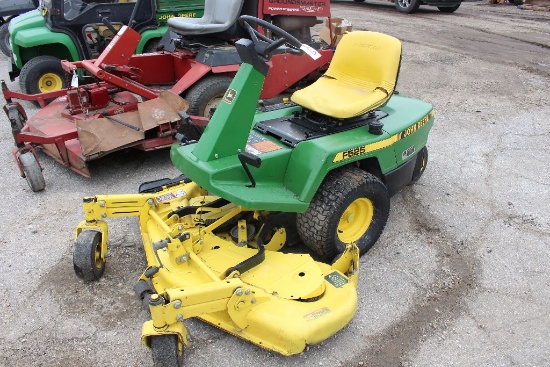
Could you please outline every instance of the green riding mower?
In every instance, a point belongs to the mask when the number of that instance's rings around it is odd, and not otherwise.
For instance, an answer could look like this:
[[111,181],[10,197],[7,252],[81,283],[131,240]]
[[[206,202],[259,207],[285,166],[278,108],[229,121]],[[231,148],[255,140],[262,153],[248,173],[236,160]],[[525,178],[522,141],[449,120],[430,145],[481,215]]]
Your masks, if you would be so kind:
[[[319,56],[317,52],[274,25],[250,16],[241,16],[240,21],[252,37],[237,42],[236,46],[243,63],[199,140],[178,133],[180,143],[172,146],[171,159],[184,175],[142,184],[138,194],[92,196],[84,199],[85,220],[77,226],[73,261],[76,274],[88,282],[99,279],[105,270],[108,236],[106,218],[137,216],[148,265],[134,288],[148,306],[152,318],[143,325],[141,341],[150,348],[156,365],[182,365],[184,346],[190,342],[184,322],[187,318],[197,317],[231,334],[284,355],[300,353],[309,345],[319,343],[340,330],[351,321],[357,307],[357,286],[359,259],[378,239],[388,219],[390,196],[406,185],[419,179],[426,167],[428,133],[434,121],[432,106],[422,101],[397,95],[395,89],[401,58],[401,44],[397,39],[380,33],[361,31],[345,34],[338,46],[330,66],[322,77],[281,104],[257,107],[271,55],[281,52]],[[298,241],[311,248],[312,254],[292,251]],[[274,41],[257,31],[257,25],[277,36]]]

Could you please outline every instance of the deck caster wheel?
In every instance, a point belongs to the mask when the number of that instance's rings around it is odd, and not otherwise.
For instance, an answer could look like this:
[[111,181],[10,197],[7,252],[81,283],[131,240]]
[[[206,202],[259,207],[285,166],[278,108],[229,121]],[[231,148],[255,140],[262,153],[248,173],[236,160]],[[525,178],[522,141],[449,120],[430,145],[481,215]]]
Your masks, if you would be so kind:
[[45,182],[41,167],[40,167],[36,158],[32,152],[27,152],[19,155],[19,160],[29,187],[31,188],[34,193],[45,189]]
[[105,258],[101,252],[102,250],[102,233],[94,230],[87,230],[80,233],[76,240],[73,252],[73,265],[76,275],[80,278],[86,281],[98,281],[102,276],[105,269]]
[[330,172],[321,185],[306,212],[297,215],[297,222],[298,232],[304,243],[313,251],[325,259],[330,260],[345,250],[346,244],[354,242],[359,249],[361,255],[365,254],[379,238],[386,224],[389,214],[390,201],[387,188],[378,178],[356,167],[345,167]]
[[168,334],[166,335],[160,335],[152,336],[150,343],[154,365],[156,367],[183,367],[184,346],[179,340],[177,335]]

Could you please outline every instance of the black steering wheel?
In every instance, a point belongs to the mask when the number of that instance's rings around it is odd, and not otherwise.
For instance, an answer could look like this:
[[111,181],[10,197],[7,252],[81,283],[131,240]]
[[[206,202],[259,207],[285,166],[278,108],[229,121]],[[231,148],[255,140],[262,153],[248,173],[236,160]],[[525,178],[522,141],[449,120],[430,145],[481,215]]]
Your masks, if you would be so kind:
[[[281,49],[286,52],[297,55],[303,55],[304,51],[301,49],[303,44],[296,38],[282,29],[268,22],[258,18],[247,15],[243,15],[239,17],[239,23],[247,30],[251,37],[251,39],[259,53],[268,58],[274,50]],[[270,39],[256,29],[252,25],[258,25],[270,31],[279,37],[277,40]],[[282,48],[281,47],[286,44],[291,47]]]

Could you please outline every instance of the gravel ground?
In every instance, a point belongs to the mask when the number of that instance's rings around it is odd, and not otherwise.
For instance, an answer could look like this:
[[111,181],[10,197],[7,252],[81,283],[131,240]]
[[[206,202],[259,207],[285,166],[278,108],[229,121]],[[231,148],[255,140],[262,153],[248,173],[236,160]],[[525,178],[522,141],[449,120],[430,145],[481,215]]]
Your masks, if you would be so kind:
[[[332,14],[351,20],[355,30],[374,30],[392,34],[403,41],[403,60],[398,88],[401,93],[433,103],[437,119],[429,140],[430,162],[422,180],[393,197],[389,224],[376,246],[361,260],[358,313],[349,325],[335,336],[297,356],[284,357],[256,347],[193,319],[186,323],[193,339],[186,351],[185,364],[199,366],[550,366],[550,339],[549,236],[550,232],[548,148],[550,105],[550,12],[520,10],[516,6],[467,1],[453,14],[444,14],[431,7],[422,7],[416,15],[399,14],[388,2],[332,1]],[[73,229],[82,218],[81,197],[101,193],[134,193],[141,182],[178,174],[170,164],[167,150],[149,153],[123,152],[91,166],[92,179],[83,178],[41,154],[47,187],[43,193],[33,193],[19,175],[11,153],[13,142],[7,118],[2,114],[0,134],[0,184],[4,205],[0,206],[3,233],[0,243],[0,286],[6,295],[0,302],[0,366],[151,366],[150,352],[140,344],[141,325],[147,318],[131,288],[145,266],[137,222],[131,219],[111,220],[108,266],[103,280],[90,285],[82,283],[72,272]],[[7,59],[0,55],[0,78],[7,79]],[[25,103],[29,116],[37,110]],[[16,83],[7,83],[13,90],[18,88]]]

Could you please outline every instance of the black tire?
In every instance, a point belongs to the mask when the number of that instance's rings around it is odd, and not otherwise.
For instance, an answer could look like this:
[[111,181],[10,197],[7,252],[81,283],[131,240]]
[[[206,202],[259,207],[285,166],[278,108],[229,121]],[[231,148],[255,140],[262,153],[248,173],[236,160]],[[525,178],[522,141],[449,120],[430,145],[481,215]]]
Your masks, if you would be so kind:
[[420,179],[424,172],[427,166],[428,162],[428,150],[426,146],[417,154],[416,159],[415,166],[410,184],[414,184],[415,183]]
[[183,367],[183,361],[184,351],[183,346],[179,341],[177,335],[167,334],[169,335],[162,335],[152,336],[150,342],[153,362],[155,367]]
[[204,78],[192,86],[187,93],[185,97],[189,103],[190,106],[188,112],[189,115],[202,116],[211,118],[213,112],[223,97],[233,78],[223,75],[211,75]]
[[32,152],[27,152],[19,155],[19,160],[23,170],[27,182],[32,191],[36,192],[44,190],[45,186],[45,182],[43,174],[41,169],[36,158]]
[[409,14],[417,11],[421,3],[421,0],[395,0],[395,5],[396,9],[400,12]]
[[460,3],[453,6],[447,7],[438,7],[439,10],[444,13],[452,13],[458,9],[460,7]]
[[[42,55],[33,58],[26,63],[25,63],[20,72],[19,79],[21,90],[28,94],[34,94],[53,91],[66,88],[66,78],[65,73],[61,66],[61,60],[55,57],[46,55]],[[50,103],[51,99],[46,102]]]
[[10,37],[8,29],[8,23],[5,23],[0,26],[0,50],[8,57],[12,55],[10,43]]
[[152,53],[157,52],[157,50],[160,44],[161,40],[161,38],[153,38],[146,43],[143,49],[143,53]]
[[78,277],[86,281],[98,281],[102,276],[105,269],[105,262],[101,257],[101,247],[102,233],[95,230],[85,230],[80,233],[77,238],[74,246],[73,255],[73,265],[75,273]]
[[354,2],[360,3],[365,2],[365,0],[354,0]]
[[[347,243],[355,242],[359,249],[361,255],[365,254],[377,241],[385,226],[389,215],[390,201],[387,188],[378,178],[356,167],[351,166],[335,170],[329,173],[319,188],[306,212],[297,215],[297,228],[301,239],[310,249],[326,260],[331,260],[338,254],[343,252]],[[348,222],[344,221],[344,216],[348,216]]]

